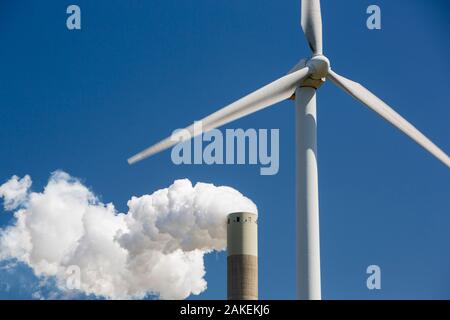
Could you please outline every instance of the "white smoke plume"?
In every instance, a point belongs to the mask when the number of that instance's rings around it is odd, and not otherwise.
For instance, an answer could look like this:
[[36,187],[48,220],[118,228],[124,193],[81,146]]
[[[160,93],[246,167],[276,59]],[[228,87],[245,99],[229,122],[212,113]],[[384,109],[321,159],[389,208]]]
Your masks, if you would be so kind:
[[0,198],[4,198],[4,206],[5,210],[13,210],[17,208],[22,203],[26,200],[27,192],[31,185],[31,179],[27,174],[24,178],[20,179],[19,177],[14,175],[9,181],[0,186]]
[[207,288],[203,256],[213,250],[220,251],[226,249],[226,214],[236,211],[258,212],[255,204],[233,188],[203,183],[192,184],[188,179],[177,180],[169,187],[141,197],[133,197],[129,200],[127,213],[118,213],[112,203],[102,204],[91,190],[65,172],[59,171],[53,173],[42,192],[30,192],[31,180],[29,176],[19,179],[16,175],[0,187],[0,196],[4,201],[4,208],[8,211],[15,210],[13,224],[0,230],[0,260],[26,263],[39,278],[55,278],[60,291],[67,290],[68,272],[75,266],[80,276],[78,289],[81,293],[113,299],[143,298],[150,295],[155,295],[162,299],[183,299],[192,294],[197,295]]

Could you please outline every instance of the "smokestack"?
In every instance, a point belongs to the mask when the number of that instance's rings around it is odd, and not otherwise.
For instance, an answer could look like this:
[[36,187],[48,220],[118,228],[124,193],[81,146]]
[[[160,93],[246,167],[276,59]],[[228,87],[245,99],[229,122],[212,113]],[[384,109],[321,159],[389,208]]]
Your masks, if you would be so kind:
[[227,248],[228,252],[227,263],[227,298],[230,300],[258,300],[258,273],[257,250],[257,215],[252,213],[242,212],[228,214],[227,227]]

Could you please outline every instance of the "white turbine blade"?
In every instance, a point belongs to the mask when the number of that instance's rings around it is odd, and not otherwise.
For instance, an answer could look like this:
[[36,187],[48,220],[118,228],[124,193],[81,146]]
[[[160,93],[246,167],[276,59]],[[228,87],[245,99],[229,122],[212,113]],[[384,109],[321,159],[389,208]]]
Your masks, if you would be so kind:
[[338,86],[368,107],[412,139],[450,168],[450,160],[449,156],[406,120],[384,102],[360,84],[337,74],[330,70],[330,71],[327,77]]
[[301,25],[309,45],[314,54],[323,54],[322,41],[322,20],[321,15],[320,0],[302,0],[301,5]]
[[289,74],[267,85],[210,115],[201,120],[202,127],[201,130],[194,130],[194,124],[186,128],[189,135],[183,134],[175,135],[167,138],[128,159],[129,164],[137,162],[143,159],[166,149],[178,143],[210,130],[216,128],[250,114],[289,98],[294,94],[296,88],[304,78],[308,76],[310,72],[308,66]]

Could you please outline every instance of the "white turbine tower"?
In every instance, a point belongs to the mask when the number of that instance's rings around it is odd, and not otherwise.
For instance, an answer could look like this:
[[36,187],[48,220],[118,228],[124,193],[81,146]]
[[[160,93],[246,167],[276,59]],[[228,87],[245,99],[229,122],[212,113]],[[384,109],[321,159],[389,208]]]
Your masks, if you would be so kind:
[[[320,5],[320,0],[303,0],[301,10],[301,25],[313,54],[311,58],[302,60],[286,75],[208,116],[201,120],[203,131],[195,130],[193,124],[186,129],[190,132],[191,137],[221,126],[289,98],[295,98],[296,112],[296,172],[297,252],[297,291],[299,299],[321,299],[318,190],[318,173],[316,153],[316,91],[320,85],[328,79],[404,133],[450,168],[450,157],[412,125],[384,102],[360,84],[339,75],[330,69],[330,61],[323,55],[322,44],[322,25]],[[178,140],[169,137],[128,159],[129,164],[134,163],[170,147],[181,141],[189,139],[181,135]]]

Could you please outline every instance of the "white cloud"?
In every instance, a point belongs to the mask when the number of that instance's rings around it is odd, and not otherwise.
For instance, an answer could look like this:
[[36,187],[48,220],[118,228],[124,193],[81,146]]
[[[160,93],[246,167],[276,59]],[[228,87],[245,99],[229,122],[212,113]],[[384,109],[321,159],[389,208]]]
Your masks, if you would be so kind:
[[15,213],[15,224],[0,230],[0,260],[16,259],[30,266],[36,275],[43,277],[55,277],[61,290],[68,290],[66,285],[67,277],[66,270],[75,264],[80,269],[80,292],[115,299],[142,298],[149,294],[159,295],[163,299],[183,299],[192,294],[198,294],[206,290],[204,255],[214,250],[224,250],[226,246],[226,214],[235,211],[258,212],[254,203],[231,187],[217,187],[211,184],[199,183],[194,185],[187,179],[177,180],[169,187],[141,197],[133,197],[128,201],[129,213],[118,213],[112,204],[102,204],[93,193],[78,180],[61,171],[52,174],[47,185],[42,192],[28,192],[32,180],[27,176],[20,180],[15,176],[0,187],[1,194],[8,208],[20,208]]

